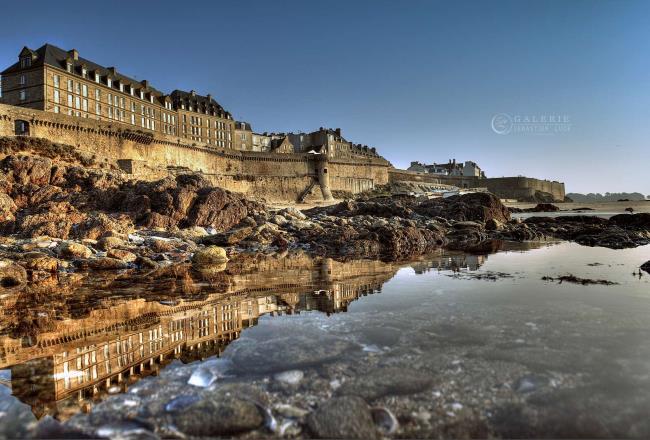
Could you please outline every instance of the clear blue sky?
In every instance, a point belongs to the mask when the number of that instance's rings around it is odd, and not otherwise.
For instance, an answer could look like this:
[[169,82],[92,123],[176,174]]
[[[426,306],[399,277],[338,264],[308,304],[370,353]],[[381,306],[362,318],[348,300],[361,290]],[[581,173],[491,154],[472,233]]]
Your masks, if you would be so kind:
[[[524,175],[565,181],[569,192],[650,191],[650,2],[646,1],[395,1],[252,1],[197,2],[181,1],[34,2],[4,5],[0,35],[0,65],[13,64],[23,44],[35,49],[47,41],[66,49],[77,48],[82,56],[151,83],[160,90],[193,89],[202,94],[211,93],[238,119],[250,121],[256,131],[307,131],[323,126],[340,127],[347,139],[374,146],[397,167],[406,167],[411,160],[444,162],[451,158],[477,161],[489,176]],[[557,114],[570,117],[570,132],[547,136],[516,133],[500,135],[491,130],[491,119],[497,113],[526,116]]]

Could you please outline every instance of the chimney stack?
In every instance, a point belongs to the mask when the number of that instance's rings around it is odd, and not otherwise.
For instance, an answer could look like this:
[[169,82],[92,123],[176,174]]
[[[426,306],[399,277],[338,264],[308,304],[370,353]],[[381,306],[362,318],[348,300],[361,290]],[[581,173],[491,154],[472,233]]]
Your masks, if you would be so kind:
[[149,87],[149,83],[148,80],[142,80],[141,83],[142,84],[144,88],[148,88]]
[[75,49],[71,49],[73,50],[68,51],[68,53],[75,61],[78,60],[79,56],[78,51]]
[[209,102],[210,101],[212,100],[212,96],[211,94],[207,94],[207,98]]
[[194,96],[195,98],[196,94],[195,90],[191,90],[190,93],[193,98]]

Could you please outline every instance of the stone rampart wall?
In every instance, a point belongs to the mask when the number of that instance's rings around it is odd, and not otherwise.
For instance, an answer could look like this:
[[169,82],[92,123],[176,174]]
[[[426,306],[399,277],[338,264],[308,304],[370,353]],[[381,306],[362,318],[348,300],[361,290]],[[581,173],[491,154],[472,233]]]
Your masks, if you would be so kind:
[[[25,120],[29,125],[29,135],[73,146],[79,150],[95,157],[96,161],[116,164],[139,179],[146,180],[158,179],[168,174],[191,171],[201,172],[216,185],[257,198],[272,201],[294,201],[309,186],[313,179],[318,179],[315,162],[312,156],[304,154],[282,154],[251,152],[219,148],[210,148],[203,144],[189,144],[177,138],[159,135],[154,136],[153,132],[121,123],[109,123],[0,104],[0,136],[14,136],[16,120]],[[326,165],[330,189],[357,193],[388,182],[388,162],[379,158],[360,158],[355,160],[345,159],[330,159]],[[306,199],[311,200],[323,199],[318,184]]]

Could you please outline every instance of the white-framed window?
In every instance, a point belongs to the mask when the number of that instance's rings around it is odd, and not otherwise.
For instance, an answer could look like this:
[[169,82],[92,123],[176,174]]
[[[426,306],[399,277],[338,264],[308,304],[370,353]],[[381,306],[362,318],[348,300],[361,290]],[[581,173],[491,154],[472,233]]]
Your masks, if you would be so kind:
[[89,111],[88,110],[88,101],[87,99],[83,99],[82,104],[82,110],[85,112]]
[[21,75],[20,78],[20,83],[21,85],[25,85],[26,83],[26,79],[25,75]]
[[81,89],[80,84],[79,82],[75,82],[74,85],[74,90],[76,94],[80,94]]
[[119,86],[119,88],[120,92],[124,92],[124,84],[120,83]]
[[87,69],[84,67],[82,67],[82,77],[86,78],[87,76]]
[[67,103],[68,107],[72,107],[73,105],[73,95],[69,94],[67,96]]
[[95,113],[98,115],[102,114],[101,113],[101,104],[98,102],[96,102],[95,107]]
[[31,66],[31,57],[23,57],[21,60],[21,66],[22,68],[26,68]]
[[69,79],[67,81],[67,90],[70,92],[74,91],[73,90],[73,80]]
[[112,105],[112,94],[109,93],[107,96],[107,103],[110,105]]
[[53,101],[58,104],[59,102],[60,104],[60,94],[59,90],[54,90],[53,97]]
[[88,95],[88,88],[86,84],[83,84],[82,87],[82,96],[87,97]]
[[154,103],[154,97],[151,93],[149,97],[150,98],[150,102],[153,103]]
[[100,77],[99,73],[95,72],[95,81],[96,83],[100,83],[101,79],[101,75]]
[[58,75],[54,75],[53,78],[53,83],[55,88],[59,88],[60,86],[60,76]]
[[112,119],[113,117],[113,111],[112,107],[109,106],[107,112],[108,110],[108,118]]
[[143,99],[144,101],[144,92],[141,90],[140,89],[139,95],[140,99]]
[[60,109],[58,105],[55,105],[53,109],[55,114],[56,112],[57,114],[60,113]]
[[131,124],[134,125],[135,125],[135,114],[132,113],[131,116]]
[[155,120],[151,120],[151,129],[154,130],[155,130]]
[[71,73],[72,73],[73,69],[72,68],[72,63],[67,63],[66,66],[66,70]]
[[131,96],[135,96],[135,90],[133,86],[128,87],[130,88],[130,92]]
[[112,87],[112,80],[111,78],[107,78],[107,85],[108,87]]
[[26,91],[24,90],[20,90],[19,93],[19,97],[20,101],[25,101],[26,99]]
[[81,105],[81,100],[79,96],[75,96],[75,107],[76,109],[80,109]]
[[124,97],[120,97],[120,106],[121,108],[125,108],[125,99]]
[[96,88],[95,91],[95,98],[98,102],[101,98],[101,93],[99,88]]

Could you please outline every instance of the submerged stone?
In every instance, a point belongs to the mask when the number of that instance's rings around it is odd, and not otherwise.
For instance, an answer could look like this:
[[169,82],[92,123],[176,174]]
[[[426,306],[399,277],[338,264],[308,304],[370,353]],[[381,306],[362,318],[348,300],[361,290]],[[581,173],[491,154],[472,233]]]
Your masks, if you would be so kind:
[[342,438],[365,439],[375,439],[379,437],[379,433],[373,420],[369,407],[363,399],[353,396],[346,396],[332,399],[319,406],[316,410],[307,417],[307,425],[311,434],[317,438]]
[[264,422],[264,417],[260,412],[256,404],[250,401],[233,397],[229,397],[218,400],[204,399],[189,406],[175,414],[174,421],[179,430],[185,434],[193,436],[201,436],[205,437],[214,436],[232,435],[253,430],[262,426]]

